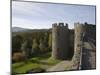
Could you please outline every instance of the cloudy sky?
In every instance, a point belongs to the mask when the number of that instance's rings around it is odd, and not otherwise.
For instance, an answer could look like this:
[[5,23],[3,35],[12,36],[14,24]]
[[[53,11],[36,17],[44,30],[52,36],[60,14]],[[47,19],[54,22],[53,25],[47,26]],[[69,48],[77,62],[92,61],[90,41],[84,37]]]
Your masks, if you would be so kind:
[[88,6],[78,5],[74,5],[58,4],[54,4],[44,3],[28,2],[12,1],[12,27],[21,27],[26,28],[37,29],[46,28],[50,28],[52,27],[52,23],[58,22],[56,23],[62,22],[67,23],[69,24],[69,28],[73,28],[74,27],[74,23],[77,22],[83,23],[86,22],[91,24],[95,24],[95,6]]

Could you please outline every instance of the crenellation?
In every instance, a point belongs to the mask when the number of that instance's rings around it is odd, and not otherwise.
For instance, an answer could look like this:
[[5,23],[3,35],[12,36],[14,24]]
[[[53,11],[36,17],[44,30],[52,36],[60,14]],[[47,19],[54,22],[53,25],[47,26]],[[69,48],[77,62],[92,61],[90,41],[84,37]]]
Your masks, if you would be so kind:
[[58,27],[59,26],[64,26],[64,23],[59,23]]
[[65,27],[68,28],[68,23],[65,23]]
[[[59,59],[68,59],[69,58],[68,55],[69,54],[71,53],[68,53],[72,51],[69,51],[70,42],[72,41],[69,41],[70,37],[69,39],[70,35],[69,36],[70,33],[68,28],[68,24],[66,23],[58,23],[58,26],[56,22],[56,27],[53,27],[52,30],[52,57]],[[74,34],[75,38],[74,40],[73,38],[74,42],[74,47],[72,53],[74,51],[75,52],[74,55],[76,59],[77,51],[78,50],[82,49],[80,48],[81,44],[81,40],[84,27],[83,28],[84,24],[82,24],[78,22],[79,23],[76,23],[74,24],[75,30]]]
[[57,23],[53,23],[52,26],[53,27],[57,27]]
[[[52,57],[58,59],[67,59],[68,57],[68,52],[69,48],[68,43],[69,35],[68,37],[69,32],[67,31],[70,29],[66,28],[67,27],[63,24],[65,23],[58,23],[58,25],[57,26],[52,28]],[[68,26],[68,25],[67,24],[67,26]]]
[[[52,27],[52,57],[56,59],[65,60],[69,60],[70,56],[71,57],[71,61],[75,64],[73,65],[76,65],[77,69],[82,69],[82,68],[84,61],[81,61],[86,59],[82,58],[83,54],[81,53],[86,51],[83,50],[84,35],[86,37],[90,35],[91,36],[90,33],[92,32],[89,30],[93,29],[91,30],[96,29],[92,27],[94,26],[90,27],[88,25],[77,22],[78,23],[74,23],[74,28],[71,32],[69,28],[68,30],[68,24],[66,23],[56,23],[55,22],[56,26]],[[89,58],[93,59],[89,56],[88,54],[88,58]],[[96,36],[91,37],[94,38]],[[95,45],[95,40],[94,43]],[[85,54],[84,56],[86,57]],[[95,64],[95,59],[94,62]],[[94,55],[93,57],[95,57]],[[89,29],[90,28],[92,29]]]

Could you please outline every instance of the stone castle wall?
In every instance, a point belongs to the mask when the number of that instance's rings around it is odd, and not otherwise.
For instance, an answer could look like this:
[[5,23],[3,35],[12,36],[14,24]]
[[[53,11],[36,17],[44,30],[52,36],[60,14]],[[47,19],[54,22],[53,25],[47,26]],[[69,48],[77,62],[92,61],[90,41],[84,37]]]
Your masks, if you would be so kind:
[[[96,33],[96,27],[92,25],[77,23],[74,24],[74,30],[70,30],[68,29],[68,25],[66,24],[65,26],[64,23],[60,23],[58,24],[56,23],[52,25],[52,57],[56,59],[60,59],[64,60],[62,59],[66,60],[67,59],[68,61],[69,55],[73,54],[72,55],[72,58],[73,66],[76,66],[76,69],[92,69],[96,68],[96,47],[95,49],[96,43],[96,37],[95,39]],[[88,45],[88,46],[85,45],[89,44]],[[72,49],[72,50],[70,49],[71,47]]]
[[68,33],[69,35],[68,25],[66,24],[65,26],[64,23],[60,23],[58,24],[56,23],[52,25],[52,57],[58,59],[67,59],[68,55],[68,50],[69,50],[68,46],[69,48],[68,44],[69,46],[68,41],[69,38]]
[[74,64],[76,64],[78,68],[79,68],[81,61],[80,62],[81,58],[81,52],[83,43],[83,39],[81,38],[83,38],[84,26],[84,25],[79,23],[75,23],[74,26],[75,30],[74,35],[75,36],[74,41],[74,53],[73,60]]

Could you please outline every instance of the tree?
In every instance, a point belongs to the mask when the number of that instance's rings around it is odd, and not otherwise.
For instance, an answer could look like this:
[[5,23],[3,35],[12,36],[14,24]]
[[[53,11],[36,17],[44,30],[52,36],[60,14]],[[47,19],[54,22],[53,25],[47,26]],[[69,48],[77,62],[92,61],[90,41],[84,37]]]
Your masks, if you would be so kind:
[[16,52],[20,51],[21,45],[23,41],[23,38],[19,35],[15,35],[17,36],[13,36],[12,39],[12,46],[13,52]]
[[27,50],[27,43],[26,40],[23,44],[22,42],[21,49],[23,53],[24,55],[25,53],[26,58],[28,56],[27,52],[26,48]]
[[40,39],[39,49],[42,51],[45,50],[45,45],[44,40]]
[[45,32],[44,35],[43,41],[46,47],[48,47],[48,32]]
[[50,32],[49,37],[48,43],[50,49],[52,46],[52,34]]
[[25,40],[21,47],[22,52],[27,56],[25,57],[31,57],[32,48],[31,50],[32,46],[32,45],[29,39],[28,39],[26,40]]
[[34,54],[39,52],[39,46],[36,39],[33,39],[32,49],[32,53],[34,53]]
[[21,50],[25,50],[27,48],[27,44],[26,40],[23,44],[22,42],[21,49]]

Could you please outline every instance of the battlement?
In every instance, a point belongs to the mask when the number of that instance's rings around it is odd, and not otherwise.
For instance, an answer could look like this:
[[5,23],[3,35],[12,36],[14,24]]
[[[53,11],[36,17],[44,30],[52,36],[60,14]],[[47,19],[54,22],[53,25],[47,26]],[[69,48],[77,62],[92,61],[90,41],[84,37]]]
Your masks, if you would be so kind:
[[83,24],[78,22],[73,24],[75,25],[73,26],[78,27],[83,27],[85,25]]
[[57,27],[57,23],[53,23],[55,24],[52,24],[52,27]]
[[68,29],[68,24],[66,23],[61,22],[59,23],[54,23],[53,22],[52,27],[67,27]]
[[76,29],[78,29],[79,32],[79,29],[82,33],[83,32],[86,26],[84,26],[86,25],[78,22],[76,23],[74,23],[75,30]]
[[69,33],[68,24],[66,23],[59,22],[61,23],[56,23],[52,24],[52,57],[58,59],[67,59],[68,58],[69,44],[68,46],[69,35],[68,35]]
[[[66,23],[59,22],[61,23],[56,23],[52,24],[53,28],[52,26],[52,57],[59,59],[65,59],[63,60],[70,58],[69,55],[70,51],[69,52],[70,48],[70,43],[69,39],[70,41],[70,36],[71,36],[68,28],[68,24]],[[84,26],[83,28],[84,24],[82,24],[78,22],[79,23],[76,23],[74,24],[75,28],[75,34],[74,32],[75,35],[75,50],[77,50],[77,46],[80,45],[81,45],[81,33],[83,33]],[[74,48],[73,49],[73,50],[71,50],[74,54]],[[81,49],[79,46],[79,51],[80,53],[80,49]],[[77,51],[75,54],[76,55],[77,55]],[[71,47],[74,47],[74,44],[73,46]],[[74,41],[74,38],[73,39]],[[73,57],[73,54],[72,55]]]

